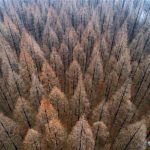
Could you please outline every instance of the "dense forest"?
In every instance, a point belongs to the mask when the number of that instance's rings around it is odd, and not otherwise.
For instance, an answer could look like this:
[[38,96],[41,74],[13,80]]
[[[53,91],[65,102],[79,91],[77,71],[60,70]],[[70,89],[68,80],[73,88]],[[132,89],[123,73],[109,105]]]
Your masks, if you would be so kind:
[[148,141],[150,141],[150,1],[146,0],[0,0],[0,150],[149,150]]

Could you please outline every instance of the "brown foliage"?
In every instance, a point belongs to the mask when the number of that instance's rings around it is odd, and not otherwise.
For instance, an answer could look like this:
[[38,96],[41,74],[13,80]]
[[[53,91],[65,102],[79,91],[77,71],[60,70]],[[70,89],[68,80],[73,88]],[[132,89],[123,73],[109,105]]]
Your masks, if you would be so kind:
[[150,139],[150,134],[149,130],[150,126],[149,116],[150,100],[150,57],[149,53],[150,41],[150,2],[146,0],[47,0],[0,0],[0,9],[0,149],[5,150],[106,150],[147,150],[146,142]]

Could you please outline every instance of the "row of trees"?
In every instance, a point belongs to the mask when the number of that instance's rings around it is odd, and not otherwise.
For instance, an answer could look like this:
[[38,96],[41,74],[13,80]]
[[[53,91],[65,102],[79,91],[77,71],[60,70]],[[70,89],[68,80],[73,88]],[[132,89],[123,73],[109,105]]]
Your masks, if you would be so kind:
[[0,149],[5,150],[111,150],[146,150],[150,134],[150,102],[150,67],[149,42],[150,32],[149,27],[150,7],[150,3],[145,0],[88,0],[20,0],[1,0],[0,7]]

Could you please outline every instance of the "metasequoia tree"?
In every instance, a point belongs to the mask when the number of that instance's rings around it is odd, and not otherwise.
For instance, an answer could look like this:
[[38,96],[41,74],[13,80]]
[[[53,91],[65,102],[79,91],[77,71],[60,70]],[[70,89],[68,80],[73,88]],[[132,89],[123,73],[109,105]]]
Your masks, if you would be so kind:
[[43,131],[44,130],[44,126],[46,123],[50,123],[48,122],[53,119],[57,119],[58,115],[57,111],[55,109],[49,101],[50,100],[48,100],[44,98],[41,100],[41,105],[40,105],[36,119],[37,124],[39,128]]
[[94,146],[94,139],[92,131],[90,126],[84,116],[82,116],[73,128],[69,136],[68,137],[67,144],[68,142],[68,149],[71,150],[77,150],[75,149],[82,150],[93,150]]
[[116,72],[116,71],[113,70],[111,73],[108,73],[110,74],[106,77],[104,90],[103,94],[104,92],[105,101],[107,102],[112,96],[116,90],[116,88],[118,80],[118,76]]
[[39,132],[35,130],[31,128],[31,129],[28,130],[24,140],[23,142],[24,144],[24,149],[27,150],[40,150],[41,148],[41,135],[42,134],[38,133]]
[[0,58],[1,60],[1,68],[0,66],[1,70],[1,77],[0,75],[1,79],[5,80],[3,79],[5,79],[6,81],[9,75],[8,72],[11,70],[9,65],[4,62],[2,58]]
[[31,26],[32,31],[31,29],[32,36],[33,34],[35,38],[38,43],[42,44],[41,39],[42,41],[42,33],[44,29],[44,19],[42,15],[44,15],[40,13],[40,8],[36,5],[32,6],[34,7],[30,7],[30,10],[29,8],[27,15],[27,19],[28,17],[30,22],[27,24],[33,24],[33,27]]
[[138,60],[142,54],[142,52],[144,48],[144,31],[141,30],[133,40],[129,46],[130,46],[131,51],[131,55],[132,61]]
[[100,53],[101,51],[101,57],[104,63],[104,67],[105,67],[109,58],[109,42],[108,44],[109,40],[108,36],[106,33],[102,35],[101,40],[101,44],[100,49],[101,47]]
[[5,116],[1,113],[0,114],[0,140],[5,148],[6,149],[11,149],[18,150],[20,146],[21,140],[19,133],[19,129],[17,124],[12,120],[9,118]]
[[41,59],[44,59],[44,55],[42,51],[37,43],[31,35],[24,29],[23,28],[22,34],[20,46],[21,49],[26,49],[34,59],[34,55],[37,55],[41,57]]
[[136,6],[134,2],[133,5],[133,7],[131,11],[134,9],[136,10],[132,12],[134,13],[132,13],[130,14],[130,18],[131,18],[130,22],[129,33],[129,40],[132,41],[132,40],[135,36],[137,32],[138,29],[136,28],[138,27],[137,24],[138,21],[142,13],[142,10],[144,5],[144,1],[142,0],[138,2],[137,2]]
[[86,71],[85,70],[85,65],[86,57],[84,51],[84,50],[81,46],[79,42],[75,47],[73,53],[73,59],[77,60],[79,64],[81,67],[82,72]]
[[70,62],[69,55],[69,50],[66,44],[64,43],[66,42],[62,42],[60,46],[60,48],[58,52],[60,57],[61,57],[61,58],[63,65],[63,70],[64,72],[61,72],[61,73],[63,77],[62,76],[63,79],[62,88],[65,93],[66,91],[66,86],[67,82],[65,73],[66,73],[66,72],[69,67]]
[[54,119],[50,121],[49,122],[49,123],[45,125],[45,129],[46,139],[48,143],[48,147],[51,149],[55,149],[59,150],[63,149],[65,145],[64,146],[67,137],[67,133],[65,129],[59,120],[55,119]]
[[116,36],[115,42],[112,52],[113,50],[112,55],[114,55],[117,60],[117,62],[122,54],[123,56],[124,51],[126,51],[127,47],[128,38],[127,33],[127,25],[128,24],[124,23],[118,32]]
[[27,7],[29,8],[23,8],[25,14],[26,11],[25,20],[26,21],[25,25],[29,32],[33,34],[34,30],[34,26],[30,24],[33,24],[33,19],[34,17],[32,13],[32,7]]
[[80,39],[78,39],[81,44],[82,35],[84,31],[84,26],[85,25],[81,24],[77,27],[77,31],[78,37]]
[[59,43],[58,38],[56,34],[51,27],[47,24],[46,23],[44,30],[42,38],[43,37],[42,39],[43,43],[47,45],[47,47],[51,50],[52,47],[58,48]]
[[108,109],[110,119],[107,119],[111,122],[108,125],[109,131],[110,129],[110,135],[111,133],[114,137],[118,131],[120,128],[120,127],[124,126],[129,123],[130,120],[134,111],[134,107],[130,100],[131,96],[131,83],[128,82],[131,82],[127,80],[124,84],[112,97],[112,99],[109,104]]
[[35,64],[30,54],[24,49],[21,50],[20,59],[20,73],[25,83],[25,84],[29,86],[32,80],[32,73],[36,73],[36,69]]
[[76,87],[78,83],[79,78],[81,74],[81,69],[77,61],[75,60],[74,59],[72,63],[71,63],[69,68],[67,72],[66,71],[67,81],[67,92],[70,98],[74,93],[76,88]]
[[47,15],[48,9],[50,5],[49,6],[49,1],[47,0],[43,2],[45,3],[43,3],[39,0],[37,0],[37,3],[41,11],[42,18],[44,22],[45,22]]
[[[125,94],[123,95],[119,96],[119,92],[121,95],[121,91],[118,91],[113,97],[113,101],[108,103],[108,104],[104,101],[100,103],[98,107],[96,107],[93,113],[93,121],[96,117],[98,119],[95,121],[102,120],[107,124],[108,128],[110,124],[111,125],[109,129],[110,130],[110,134],[113,134],[114,137],[116,137],[120,131],[126,124],[127,122],[129,125],[129,122],[133,114],[134,110],[134,108],[129,100],[127,100],[127,94],[128,96],[130,95],[127,91],[123,93]],[[121,97],[120,102],[115,98],[118,98]],[[110,118],[112,118],[113,123],[107,121],[111,121],[111,119],[107,119]],[[112,113],[115,107],[116,112]],[[113,142],[111,143],[114,143],[114,139]],[[108,140],[109,139],[105,140],[108,141]],[[126,92],[126,97],[125,95]],[[115,103],[117,102],[118,104]],[[114,105],[114,108],[112,108],[113,107]],[[123,88],[122,89],[123,91]],[[118,105],[120,106],[117,106]]]
[[[114,56],[110,56],[109,61],[108,59],[104,65],[104,70],[103,68],[104,72],[103,70],[104,74],[104,81],[107,79],[112,70],[114,70],[116,72],[118,66],[117,65],[117,61],[115,57]],[[118,63],[119,65],[119,62]]]
[[69,106],[68,101],[65,95],[59,88],[55,87],[51,90],[51,91],[49,95],[49,100],[50,102],[54,107],[57,111],[58,112],[58,116],[60,119],[65,121],[66,120],[68,115],[67,113],[69,109]]
[[99,55],[101,59],[101,53],[100,46],[100,42],[99,41],[95,41],[95,44],[94,44],[92,53],[90,58],[90,62],[91,62],[93,58],[97,55]]
[[41,70],[40,80],[43,85],[44,88],[47,93],[49,93],[51,89],[55,86],[59,87],[60,86],[59,83],[58,78],[57,78],[55,73],[49,64],[45,61],[42,66],[42,72]]
[[64,68],[61,58],[55,48],[52,48],[52,51],[50,57],[50,64],[54,71],[55,71],[56,75],[57,76],[59,80],[61,85],[63,85],[63,79],[64,73],[63,75],[64,71]]
[[22,127],[29,128],[27,127],[31,128],[33,126],[34,122],[34,117],[35,117],[33,108],[31,107],[30,102],[26,100],[22,97],[19,97],[17,100],[13,114],[16,121],[17,120],[19,122]]
[[0,58],[2,58],[4,64],[5,62],[6,64],[10,70],[11,67],[13,70],[16,68],[12,67],[16,65],[17,67],[17,57],[15,53],[8,43],[5,39],[1,33],[0,35],[0,40],[1,38],[0,43],[0,50],[1,48]]
[[89,60],[88,57],[89,59],[92,52],[93,47],[97,37],[96,38],[96,34],[93,28],[93,26],[91,22],[89,23],[88,24],[88,25],[85,30],[82,36],[82,40],[81,44],[84,49],[86,56],[86,63],[85,68],[86,66],[86,69],[89,64]]
[[[21,33],[21,29],[23,25],[21,22],[20,18],[19,18],[19,14],[16,12],[16,10],[18,6],[18,3],[16,3],[16,5],[14,5],[14,3],[12,2],[12,6],[11,9],[9,9],[9,11],[7,11],[7,15],[6,16],[8,15],[14,24],[16,25],[16,27],[20,34]],[[17,6],[15,7],[15,6]],[[4,2],[4,1],[3,1]],[[6,7],[5,7],[6,8]]]
[[145,150],[146,148],[146,143],[145,139],[146,133],[146,128],[144,124],[144,122],[140,121],[142,122],[139,122],[132,124],[121,130],[121,131],[118,136],[114,145],[112,148],[114,150],[119,150],[120,148],[125,150],[130,149],[136,149]]
[[[93,85],[96,86],[96,84],[97,84],[101,81],[103,80],[103,68],[101,59],[98,50],[96,54],[93,54],[92,53],[93,58],[92,61],[91,61],[89,66],[87,70],[87,73],[91,76]],[[94,51],[92,52],[94,53]]]
[[107,124],[111,124],[110,123],[109,121],[111,121],[107,119],[109,115],[108,110],[108,102],[107,104],[105,100],[103,100],[93,109],[92,116],[92,120],[93,124],[95,122],[101,121],[102,120],[106,125],[108,121],[109,123]]
[[10,44],[12,48],[14,48],[17,55],[18,57],[20,52],[19,46],[20,38],[20,34],[16,26],[11,20],[8,16],[4,16],[4,21],[5,22],[1,23],[0,27],[1,26],[0,28],[1,32],[6,39]]
[[120,8],[120,14],[121,12],[120,19],[120,26],[128,19],[129,19],[131,11],[132,11],[131,8],[132,10],[131,5],[132,2],[128,0],[125,0],[121,3],[120,4],[122,8],[121,10]]
[[28,93],[28,91],[27,87],[26,87],[24,82],[20,75],[13,71],[9,73],[9,79],[8,77],[9,85],[10,95],[12,95],[13,100],[14,98],[14,103],[19,96],[24,96],[26,97]]
[[86,91],[90,104],[90,105],[92,108],[94,104],[93,101],[94,103],[97,97],[97,92],[93,87],[92,78],[89,74],[85,74],[84,83]]
[[78,24],[83,24],[84,28],[88,22],[88,21],[90,17],[88,13],[88,9],[87,11],[86,7],[81,7],[79,11],[77,12],[78,18]]
[[62,42],[63,40],[63,38],[64,32],[61,24],[59,19],[58,17],[56,24],[54,28],[55,32],[57,35],[59,42]]
[[[149,57],[148,55],[147,59],[143,60],[145,61],[144,66],[142,65],[140,65],[144,67],[142,72],[140,74],[140,70],[138,73],[139,75],[137,79],[138,79],[138,81],[137,83],[135,78],[134,80],[134,84],[135,90],[134,94],[133,94],[131,99],[134,104],[136,105],[136,109],[132,117],[131,121],[133,121],[140,117],[138,116],[142,116],[146,115],[146,109],[148,105],[147,106],[147,102],[148,102],[150,97],[149,96],[149,92],[150,84],[148,80],[149,80]],[[142,109],[142,107],[145,107],[145,109]]]
[[42,62],[45,60],[43,51],[41,49],[37,42],[33,39],[35,38],[33,37],[24,29],[23,28],[21,39],[20,45],[20,49],[25,50],[30,54],[35,64],[36,69],[39,70],[40,70]]
[[57,15],[57,11],[56,13],[55,9],[52,8],[54,7],[50,7],[48,10],[48,11],[47,17],[46,24],[53,28],[55,27],[57,20],[58,16]]
[[1,84],[0,89],[0,102],[1,100],[0,106],[1,110],[6,112],[6,115],[8,113],[12,113],[14,106],[14,99],[12,97],[11,92],[10,94],[7,84],[6,86],[6,82],[1,80],[0,83]]
[[69,50],[67,45],[63,42],[62,42],[60,47],[59,51],[58,51],[63,63],[64,67],[64,71],[65,73],[68,68],[70,63],[69,54]]
[[113,10],[110,4],[108,3],[106,2],[108,1],[102,1],[100,6],[99,4],[98,7],[96,9],[97,16],[98,15],[100,16],[99,20],[100,19],[99,25],[100,27],[100,31],[102,35],[104,32],[109,32],[111,28],[113,23],[113,19],[114,19],[113,17],[115,12]]
[[[3,69],[6,69],[6,73],[5,71],[4,73],[0,79],[0,85],[1,83],[0,87],[1,103],[2,106],[4,106],[0,109],[3,109],[4,107],[4,110],[6,105],[7,111],[5,112],[12,112],[15,104],[16,99],[18,95],[18,90],[17,93],[14,94],[13,90],[16,92],[16,86],[14,87],[14,83],[13,85],[14,82],[12,82],[16,79],[17,78],[13,78],[14,80],[10,80],[13,79],[11,78],[12,76],[12,73],[14,73],[13,75],[15,75],[13,77],[16,75],[14,74],[16,73],[7,68],[8,67],[4,65],[4,66],[1,67],[7,67]],[[21,81],[19,80],[18,80],[19,82]],[[14,90],[13,88],[15,88]],[[4,76],[5,75],[7,76]],[[10,84],[9,82],[10,81]]]
[[47,18],[46,25],[47,26],[53,27],[52,28],[55,32],[57,36],[59,41],[62,41],[63,37],[63,33],[64,33],[63,29],[58,16],[56,11],[54,11],[56,10],[52,8],[54,7],[50,7],[48,10]]
[[116,88],[118,88],[118,86],[123,84],[128,78],[130,74],[131,70],[130,57],[128,50],[127,48],[125,51],[124,49],[124,55],[121,55],[120,58],[116,64],[116,68],[115,69],[117,73],[118,77],[118,79],[117,83]]
[[78,39],[77,34],[73,27],[70,27],[72,28],[68,28],[66,31],[66,35],[65,33],[64,39],[66,43],[67,44],[70,51],[69,56],[70,60],[72,60],[73,54],[73,50],[75,46],[77,43]]
[[67,13],[65,9],[63,7],[60,11],[59,17],[60,21],[60,22],[62,26],[63,31],[66,31],[67,28],[71,26],[71,22]]
[[[103,80],[103,68],[99,53],[98,54],[94,55],[96,54],[93,54],[93,58],[87,70],[87,72],[85,78],[85,82],[88,82],[86,83],[91,85],[89,86],[86,87],[90,89],[88,91],[89,95],[89,100],[91,103],[91,105],[95,104],[95,103],[97,99],[97,93]],[[89,78],[92,80],[87,79]],[[89,82],[86,81],[90,80],[89,81]],[[94,92],[95,94],[92,93]]]
[[81,75],[78,82],[78,84],[75,91],[73,96],[72,97],[69,102],[70,103],[72,119],[74,123],[75,122],[84,114],[86,114],[87,115],[89,111],[90,107],[90,105],[85,89],[82,77]]
[[41,100],[44,94],[44,90],[43,86],[40,82],[38,78],[35,74],[32,74],[32,84],[30,90],[30,99],[33,106],[34,106],[37,110],[40,105],[41,103]]
[[96,34],[98,38],[101,34],[100,31],[101,33],[100,28],[101,30],[100,26],[99,22],[100,22],[98,14],[96,11],[94,11],[91,18],[91,21],[93,25],[93,28],[96,33]]
[[103,147],[105,144],[105,142],[107,138],[109,135],[109,133],[107,127],[104,123],[103,121],[98,121],[97,123],[96,121],[93,125],[93,132],[95,140],[95,149],[101,147]]
[[3,143],[4,147],[6,147],[8,149],[12,149],[17,150],[19,149],[21,140],[18,126],[14,121],[9,118],[5,116],[1,113],[0,116],[0,139]]

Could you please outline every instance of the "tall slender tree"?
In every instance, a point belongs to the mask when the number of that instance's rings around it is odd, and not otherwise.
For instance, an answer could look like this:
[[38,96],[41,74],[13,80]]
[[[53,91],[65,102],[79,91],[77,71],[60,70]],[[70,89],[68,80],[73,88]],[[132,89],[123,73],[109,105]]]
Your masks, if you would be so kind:
[[47,93],[47,95],[54,86],[60,87],[58,78],[57,78],[55,73],[52,68],[48,63],[48,62],[45,61],[43,64],[41,73],[40,78],[41,83],[42,83],[44,88]]
[[70,66],[67,72],[66,73],[67,81],[67,85],[68,89],[67,87],[67,92],[69,96],[69,98],[74,94],[76,87],[78,83],[79,78],[81,74],[81,69],[77,61],[75,59],[70,65]]
[[44,131],[45,128],[45,124],[48,123],[49,123],[49,121],[53,119],[57,119],[58,118],[58,114],[57,112],[50,102],[46,99],[42,99],[41,104],[39,108],[38,113],[36,119],[37,125],[40,130]]
[[55,149],[60,150],[64,148],[65,141],[67,137],[67,133],[65,129],[59,120],[55,119],[53,120],[52,120],[47,124],[45,126],[46,130],[45,128],[46,132],[45,130],[46,134],[46,139],[48,143],[48,147],[51,149]]
[[92,131],[90,126],[84,116],[82,116],[73,128],[69,136],[68,137],[68,149],[71,150],[77,150],[75,149],[82,150],[93,150],[94,146],[94,139]]
[[37,131],[33,129],[29,129],[27,133],[23,142],[24,144],[24,149],[27,150],[40,150],[41,148],[41,134]]

